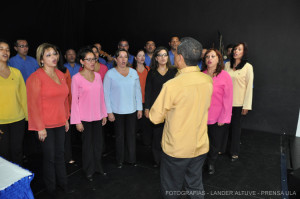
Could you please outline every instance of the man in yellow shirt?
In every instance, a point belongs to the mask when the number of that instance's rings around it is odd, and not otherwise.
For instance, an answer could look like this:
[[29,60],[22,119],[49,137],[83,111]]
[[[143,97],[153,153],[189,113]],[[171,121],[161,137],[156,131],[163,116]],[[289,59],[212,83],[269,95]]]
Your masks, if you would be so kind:
[[210,103],[213,87],[212,80],[209,76],[202,73],[197,65],[202,51],[202,45],[196,40],[189,37],[181,38],[181,43],[177,49],[177,55],[175,52],[175,65],[178,69],[178,73],[176,77],[165,83],[159,95],[150,111],[150,120],[155,124],[161,123],[165,121],[161,145],[163,150],[160,169],[161,187],[163,198],[176,198],[180,195],[188,195],[192,198],[204,198],[204,193],[202,179],[202,167],[209,149],[209,142],[207,132],[207,124],[208,110]]

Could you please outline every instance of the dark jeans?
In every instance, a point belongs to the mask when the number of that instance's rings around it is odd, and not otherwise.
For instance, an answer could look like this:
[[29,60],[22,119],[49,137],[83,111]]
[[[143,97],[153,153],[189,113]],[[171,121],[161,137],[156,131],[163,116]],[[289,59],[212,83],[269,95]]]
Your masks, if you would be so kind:
[[154,161],[156,164],[160,164],[161,158],[162,149],[161,144],[162,137],[164,125],[164,123],[160,123],[162,124],[154,125],[152,127],[153,132],[152,149]]
[[[169,199],[174,198],[178,198],[185,193],[189,195],[191,199],[200,198],[200,199],[204,198],[204,192],[202,180],[202,168],[206,157],[206,153],[197,157],[191,158],[176,158],[169,156],[163,152],[162,153],[160,171],[161,185],[162,197]],[[183,189],[186,192],[182,192]]]
[[43,153],[43,176],[45,184],[47,191],[51,192],[55,190],[56,188],[56,179],[58,184],[59,185],[64,188],[67,186],[67,179],[65,163],[64,158],[64,152],[65,132],[65,128],[63,125],[62,127],[52,128],[46,128],[47,133],[47,137],[45,138],[44,142],[41,142],[41,145]]
[[213,164],[214,166],[216,159],[217,161],[218,154],[221,150],[222,145],[225,139],[227,143],[227,139],[226,136],[227,134],[228,124],[224,124],[223,126],[218,126],[217,122],[216,124],[208,125],[208,132],[210,147],[207,158],[208,164]]
[[232,112],[232,116],[231,121],[229,134],[230,140],[230,154],[233,155],[237,155],[238,157],[240,150],[240,145],[241,127],[241,122],[242,114],[241,116],[242,108],[243,107],[233,107]]
[[103,137],[102,134],[102,120],[98,121],[88,122],[81,121],[84,127],[84,131],[82,133],[82,168],[86,175],[92,175],[96,172],[103,173],[102,162]]
[[[127,162],[131,163],[135,163],[136,161],[136,130],[135,132],[137,113],[135,112],[131,114],[118,114],[114,113],[115,117],[114,125],[114,129],[116,138],[116,159],[118,163],[124,163],[124,158]],[[126,158],[125,157],[125,153],[126,154]],[[125,152],[126,149],[126,153]]]
[[0,124],[0,156],[19,165],[22,165],[23,151],[23,141],[25,129],[25,121],[23,118],[23,120],[7,124]]

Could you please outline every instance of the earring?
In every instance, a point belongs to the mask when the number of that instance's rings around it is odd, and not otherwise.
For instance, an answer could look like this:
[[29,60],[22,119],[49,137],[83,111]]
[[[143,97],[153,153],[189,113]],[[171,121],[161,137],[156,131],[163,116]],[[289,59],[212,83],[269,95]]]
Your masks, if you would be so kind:
[[41,64],[42,68],[44,65],[42,62]]
[[84,65],[82,63],[82,68],[84,68]]

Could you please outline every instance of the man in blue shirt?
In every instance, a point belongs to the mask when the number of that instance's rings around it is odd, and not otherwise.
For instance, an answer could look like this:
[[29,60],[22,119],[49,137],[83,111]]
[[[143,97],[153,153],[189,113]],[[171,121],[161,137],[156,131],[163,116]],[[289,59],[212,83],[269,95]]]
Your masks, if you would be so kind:
[[65,53],[65,57],[66,61],[68,62],[63,65],[69,70],[71,77],[72,79],[73,75],[74,75],[79,72],[80,66],[77,62],[76,64],[76,53],[74,49],[68,49]]
[[35,58],[32,57],[27,55],[28,53],[29,45],[28,47],[28,42],[24,39],[20,39],[16,40],[14,48],[17,52],[16,56],[10,58],[8,65],[18,69],[21,71],[23,78],[26,84],[26,82],[27,78],[34,72],[39,68],[39,66]]
[[[128,49],[129,51],[129,45],[127,40],[123,39],[121,39],[118,44],[118,49],[124,49],[129,52]],[[107,65],[108,69],[114,68],[113,67],[113,60],[114,56],[113,55],[112,59],[109,59],[108,57]],[[134,58],[134,56],[130,54],[129,53],[128,62],[131,64],[133,64]]]
[[202,61],[205,60],[204,56],[207,51],[207,49],[203,48],[202,51],[201,58],[199,62],[198,63],[198,67],[200,68],[200,72],[202,69]]
[[226,60],[224,57],[224,64],[229,61],[230,61],[230,55],[232,51],[234,45],[232,44],[228,44],[226,47]]
[[169,52],[169,56],[171,63],[171,65],[174,65],[174,55],[177,51],[177,48],[180,43],[179,37],[175,36],[174,36],[172,37],[171,38],[171,39],[169,43],[169,45],[171,48]]
[[[102,54],[101,51],[102,51],[102,47],[100,43],[94,43],[94,46],[97,47],[98,51],[101,57]],[[99,62],[102,64],[107,65],[107,62],[104,58],[100,57],[99,58]],[[107,59],[110,60],[113,58],[109,55],[107,55]]]
[[154,52],[156,48],[155,42],[150,40],[151,41],[147,41],[145,46],[144,48],[146,52],[145,55],[145,62],[146,66],[150,66],[152,57]]

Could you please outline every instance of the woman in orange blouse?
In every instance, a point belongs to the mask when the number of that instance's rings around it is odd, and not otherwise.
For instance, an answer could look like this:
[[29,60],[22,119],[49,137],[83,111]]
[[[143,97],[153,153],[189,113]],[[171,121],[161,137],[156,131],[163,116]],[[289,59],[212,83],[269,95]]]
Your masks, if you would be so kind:
[[27,87],[28,105],[28,124],[29,130],[37,131],[38,138],[41,142],[43,154],[43,175],[46,189],[49,194],[54,195],[56,187],[56,180],[57,178],[58,185],[68,192],[67,185],[67,178],[64,157],[64,150],[65,134],[64,132],[69,130],[69,125],[68,120],[70,114],[68,100],[68,95],[69,91],[64,74],[56,68],[58,60],[58,52],[55,46],[51,44],[45,43],[37,47],[36,57],[40,68],[29,77],[26,83]]
[[[142,100],[143,106],[144,108],[145,96],[145,90],[146,80],[150,67],[145,65],[145,51],[141,49],[142,50],[138,50],[133,63],[133,67],[137,72],[139,76],[140,83],[142,95]],[[141,130],[142,132],[142,136],[143,144],[146,146],[150,146],[151,144],[151,131],[149,130],[151,127],[151,122],[143,116],[139,121],[138,119],[138,131]]]
[[[71,90],[71,76],[69,71],[64,65],[63,55],[62,54],[59,48],[57,48],[59,57],[58,59],[57,68],[58,69],[62,72],[63,72],[68,86],[69,92],[68,96],[69,110],[71,110],[71,103],[72,99]],[[75,162],[72,158],[72,149],[71,138],[71,134],[75,133],[75,128],[71,128],[74,126],[70,126],[70,127],[69,131],[65,133],[65,162],[69,163],[70,164],[74,164]],[[70,121],[69,122],[70,124]]]

